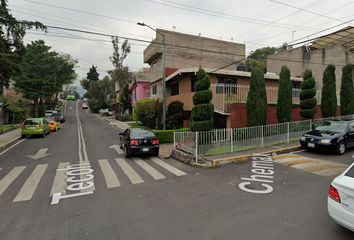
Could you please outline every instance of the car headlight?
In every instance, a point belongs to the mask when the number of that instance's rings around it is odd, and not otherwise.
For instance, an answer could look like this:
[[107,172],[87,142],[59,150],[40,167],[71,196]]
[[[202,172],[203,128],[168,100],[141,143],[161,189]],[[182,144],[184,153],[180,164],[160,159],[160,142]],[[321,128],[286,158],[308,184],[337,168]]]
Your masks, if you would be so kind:
[[323,139],[322,138],[321,143],[330,143],[331,139]]
[[305,136],[301,136],[300,140],[305,141],[306,139],[306,137]]

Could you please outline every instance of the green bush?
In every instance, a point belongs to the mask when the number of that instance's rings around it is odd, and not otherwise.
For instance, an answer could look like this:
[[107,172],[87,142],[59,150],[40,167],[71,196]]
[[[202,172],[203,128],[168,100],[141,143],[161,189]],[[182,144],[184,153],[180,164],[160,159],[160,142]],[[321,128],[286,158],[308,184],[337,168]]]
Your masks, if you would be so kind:
[[301,91],[300,96],[300,100],[308,99],[309,98],[313,98],[316,94],[317,90],[314,88],[310,89],[305,89]]
[[174,132],[178,132],[189,131],[191,130],[188,128],[179,128],[181,129],[167,130],[153,130],[153,131],[157,137],[159,141],[159,143],[173,143],[174,139]]
[[315,83],[316,85],[315,79],[312,75],[312,71],[308,69],[304,72],[303,81],[300,87],[302,91],[300,95],[301,96],[300,107],[302,109],[299,113],[302,118],[307,119],[313,119],[315,114],[316,114],[317,110],[315,107],[317,103],[317,99],[313,97],[316,95],[311,96],[314,92],[314,90],[310,90],[315,88]]

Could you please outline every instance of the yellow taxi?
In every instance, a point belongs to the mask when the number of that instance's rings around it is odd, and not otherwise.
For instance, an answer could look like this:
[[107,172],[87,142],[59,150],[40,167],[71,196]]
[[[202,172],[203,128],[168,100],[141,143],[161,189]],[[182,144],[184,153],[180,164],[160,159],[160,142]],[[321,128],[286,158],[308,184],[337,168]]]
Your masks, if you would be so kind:
[[54,131],[56,132],[59,128],[60,130],[60,121],[56,120],[52,117],[47,117],[45,118],[49,125],[50,129],[50,131]]

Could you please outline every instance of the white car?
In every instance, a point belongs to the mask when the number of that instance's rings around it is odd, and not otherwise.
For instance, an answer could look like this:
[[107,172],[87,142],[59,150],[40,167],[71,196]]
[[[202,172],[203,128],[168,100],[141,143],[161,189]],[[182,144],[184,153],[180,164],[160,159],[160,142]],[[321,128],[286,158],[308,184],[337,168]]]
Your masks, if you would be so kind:
[[335,222],[347,228],[352,231],[354,231],[354,161],[351,166],[333,180],[330,187],[327,201],[328,205],[328,212],[329,214]]
[[53,110],[46,110],[45,115],[46,117],[50,117],[53,113],[57,113],[57,111]]

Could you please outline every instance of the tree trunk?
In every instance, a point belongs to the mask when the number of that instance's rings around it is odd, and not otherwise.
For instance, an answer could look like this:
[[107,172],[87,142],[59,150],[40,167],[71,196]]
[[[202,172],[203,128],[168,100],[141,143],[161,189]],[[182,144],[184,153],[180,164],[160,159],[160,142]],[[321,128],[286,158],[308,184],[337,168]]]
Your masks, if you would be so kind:
[[34,101],[34,118],[38,118],[38,107],[39,109],[38,99],[37,99],[35,100]]

